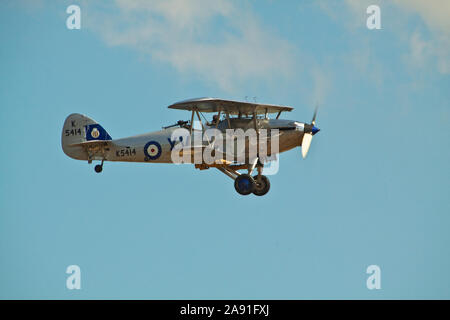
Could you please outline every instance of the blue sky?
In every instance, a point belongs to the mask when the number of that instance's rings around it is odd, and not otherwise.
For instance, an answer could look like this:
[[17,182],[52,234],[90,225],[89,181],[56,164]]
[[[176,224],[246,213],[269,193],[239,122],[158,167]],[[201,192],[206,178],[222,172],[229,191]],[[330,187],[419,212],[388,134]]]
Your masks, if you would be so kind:
[[[0,130],[3,140],[0,174],[0,298],[20,298],[229,299],[350,299],[450,298],[449,169],[450,34],[448,2],[435,0],[424,6],[420,1],[222,1],[212,2],[171,0],[167,1],[0,1]],[[106,163],[102,174],[95,174],[92,165],[66,157],[59,146],[64,118],[72,112],[84,113],[101,123],[114,138],[153,131],[190,115],[165,108],[173,102],[204,95],[239,100],[256,97],[257,101],[296,107],[286,118],[310,122],[315,102],[321,105],[317,123],[322,132],[316,135],[307,159],[303,161],[298,148],[281,155],[279,172],[271,178],[271,191],[264,197],[239,197],[229,178],[215,170],[199,171],[190,166],[114,163]],[[372,3],[381,7],[381,30],[367,30],[365,8]],[[66,9],[71,3],[81,6],[81,30],[66,29]],[[66,267],[73,264],[81,266],[81,290],[66,289]],[[381,268],[381,290],[366,289],[366,268],[373,263]]]

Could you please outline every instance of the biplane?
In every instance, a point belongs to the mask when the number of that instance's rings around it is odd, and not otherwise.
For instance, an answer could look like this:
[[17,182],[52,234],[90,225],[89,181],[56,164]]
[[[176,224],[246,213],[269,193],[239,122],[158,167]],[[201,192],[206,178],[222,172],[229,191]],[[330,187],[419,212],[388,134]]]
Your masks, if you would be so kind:
[[[267,176],[263,175],[264,165],[274,159],[278,154],[300,146],[303,159],[307,155],[313,136],[320,131],[315,125],[317,112],[317,107],[310,123],[280,119],[280,115],[284,112],[290,112],[294,108],[286,106],[208,98],[200,98],[182,101],[172,104],[167,108],[189,111],[191,115],[190,120],[179,120],[175,124],[164,127],[159,131],[118,139],[112,139],[108,132],[98,123],[85,115],[77,114],[71,114],[66,118],[62,132],[62,148],[65,154],[71,158],[88,162],[101,161],[94,168],[97,173],[102,172],[105,161],[139,162],[156,163],[174,163],[173,156],[174,149],[188,156],[184,162],[195,164],[195,168],[202,170],[215,168],[234,180],[235,190],[242,195],[254,194],[260,196],[266,195],[270,188],[270,182]],[[277,148],[266,148],[266,153],[263,158],[258,152],[250,157],[249,142],[245,141],[243,151],[245,155],[238,160],[228,157],[230,150],[212,148],[218,152],[220,162],[216,160],[212,163],[194,161],[195,155],[202,152],[217,141],[213,139],[201,139],[200,144],[194,145],[190,144],[184,145],[182,137],[177,137],[175,133],[184,128],[190,137],[212,128],[224,132],[240,129],[246,130],[251,129],[258,134],[262,129],[277,133],[269,137],[276,137],[277,143]],[[214,113],[211,123],[205,119],[204,113]],[[277,114],[271,120],[268,116]]]

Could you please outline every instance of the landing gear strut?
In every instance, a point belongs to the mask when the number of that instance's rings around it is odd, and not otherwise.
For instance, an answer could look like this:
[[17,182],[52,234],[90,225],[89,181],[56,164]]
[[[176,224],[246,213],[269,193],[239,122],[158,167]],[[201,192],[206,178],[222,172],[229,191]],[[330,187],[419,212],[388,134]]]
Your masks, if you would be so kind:
[[263,165],[259,160],[258,158],[251,167],[249,167],[249,174],[251,174],[255,168],[256,166],[257,172],[257,176],[256,174],[253,178],[255,182],[255,186],[253,192],[254,194],[258,196],[262,196],[266,194],[269,191],[270,187],[270,182],[268,178],[266,176],[262,175],[263,171]]

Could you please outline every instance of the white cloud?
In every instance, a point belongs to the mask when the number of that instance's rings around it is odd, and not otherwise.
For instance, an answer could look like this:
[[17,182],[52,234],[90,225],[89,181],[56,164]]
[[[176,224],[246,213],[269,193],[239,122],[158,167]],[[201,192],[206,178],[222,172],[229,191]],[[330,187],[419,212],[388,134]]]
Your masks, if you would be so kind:
[[450,35],[450,1],[446,0],[435,0],[431,1],[415,0],[394,0],[394,3],[403,9],[412,13],[418,14],[432,31],[443,33]]
[[[409,47],[410,51],[407,60],[408,63],[417,67],[429,67],[431,64],[439,72],[443,74],[450,74],[450,1],[446,0],[435,0],[431,1],[417,0],[394,0],[392,1],[380,1],[382,26],[387,25],[395,31],[401,37],[406,36],[409,42]],[[354,21],[358,21],[359,27],[362,18],[368,5],[374,2],[370,0],[346,0],[345,2],[354,17]],[[405,25],[409,18],[419,17],[423,22],[427,30],[413,29],[415,30],[408,30]],[[383,20],[387,12],[391,20],[397,16],[398,21],[389,21]],[[395,10],[394,14],[391,13]]]
[[411,61],[411,63],[417,66],[424,66],[426,61],[429,59],[430,52],[429,44],[425,41],[423,39],[420,33],[416,31],[411,35],[410,40],[410,53],[409,57]]
[[231,92],[247,81],[270,82],[291,77],[296,61],[293,47],[286,41],[278,37],[260,23],[258,19],[247,10],[235,7],[233,2],[225,0],[210,1],[206,0],[154,0],[150,1],[140,0],[115,0],[115,9],[103,8],[109,12],[93,7],[87,2],[90,6],[88,27],[99,34],[110,46],[129,46],[148,56],[152,61],[163,62],[170,65],[183,75],[191,75],[217,85],[223,90]]
[[450,1],[446,0],[435,0],[431,1],[413,0],[395,0],[394,3],[406,13],[420,17],[427,27],[430,36],[426,41],[424,36],[416,30],[410,36],[411,61],[418,62],[420,66],[425,66],[425,63],[436,63],[437,70],[441,73],[446,74],[450,74]]

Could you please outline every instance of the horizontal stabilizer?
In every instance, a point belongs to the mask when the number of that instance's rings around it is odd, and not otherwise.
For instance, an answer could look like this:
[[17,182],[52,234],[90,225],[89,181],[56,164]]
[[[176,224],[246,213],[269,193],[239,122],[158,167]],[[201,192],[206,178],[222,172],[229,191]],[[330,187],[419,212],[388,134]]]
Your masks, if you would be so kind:
[[89,147],[102,146],[106,146],[110,143],[109,142],[108,140],[93,140],[89,141],[86,141],[78,143],[76,143],[68,145],[68,147]]

